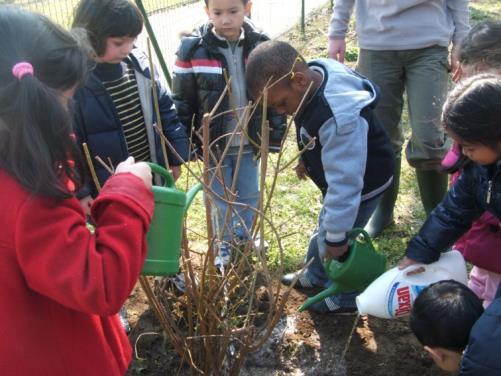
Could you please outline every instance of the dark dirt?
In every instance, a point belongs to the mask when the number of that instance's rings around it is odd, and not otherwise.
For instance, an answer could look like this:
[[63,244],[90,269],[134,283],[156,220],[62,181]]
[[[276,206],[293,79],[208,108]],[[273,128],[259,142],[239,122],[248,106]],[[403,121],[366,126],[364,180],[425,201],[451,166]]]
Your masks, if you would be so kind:
[[[298,307],[303,303],[306,296],[300,292],[293,291],[289,298],[283,317],[265,346],[256,353],[250,354],[240,375],[265,376],[300,375],[371,376],[419,376],[446,375],[436,367],[409,330],[406,319],[392,320],[383,320],[372,317],[351,315],[337,316],[329,316],[297,312]],[[152,376],[163,375],[189,375],[190,371],[182,365],[178,356],[161,334],[160,325],[148,305],[146,297],[138,285],[127,303],[129,318],[132,329],[130,336],[132,345],[136,347],[137,351],[127,376],[146,375]],[[288,40],[307,56],[319,56],[326,55],[325,31],[330,12],[326,7],[312,15],[308,23],[305,37],[300,37],[296,30],[279,38]]]
[[[268,343],[256,353],[249,355],[241,375],[331,375],[348,376],[355,375],[388,376],[401,376],[446,375],[436,367],[410,332],[405,319],[395,320],[383,320],[372,317],[351,315],[331,316],[297,312],[297,308],[304,302],[305,295],[294,290],[289,299],[284,316]],[[190,375],[189,369],[181,365],[179,357],[163,338],[158,322],[149,307],[144,293],[137,286],[128,302],[127,306],[132,330],[130,334],[132,346],[136,345],[137,353],[127,376],[140,375]],[[355,319],[357,319],[356,327],[352,331]]]

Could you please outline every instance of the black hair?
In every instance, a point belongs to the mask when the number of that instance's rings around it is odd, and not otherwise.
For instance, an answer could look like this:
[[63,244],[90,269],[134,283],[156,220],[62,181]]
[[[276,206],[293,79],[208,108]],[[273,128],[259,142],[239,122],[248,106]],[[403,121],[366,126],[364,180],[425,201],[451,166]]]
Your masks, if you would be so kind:
[[444,106],[442,116],[442,121],[444,128],[449,129],[463,141],[474,143],[480,143],[496,150],[498,144],[501,140],[501,126],[500,122],[501,116],[501,76],[490,74],[482,74],[473,76],[457,85],[450,94]]
[[464,65],[478,65],[482,67],[482,69],[501,69],[501,21],[482,21],[475,25],[470,31],[461,44],[459,54],[459,60]]
[[[246,67],[246,84],[249,92],[252,97],[256,98],[268,83],[273,84],[274,81],[285,77],[294,71],[307,69],[308,66],[303,57],[289,44],[285,42],[273,40],[259,44],[249,55]],[[281,83],[289,84],[290,80],[283,80]]]
[[467,345],[471,329],[483,312],[482,302],[468,287],[456,281],[450,280],[445,280],[430,285],[419,294],[414,303],[410,318],[410,327],[423,346],[438,347],[461,353]]
[[[242,0],[242,1],[244,5],[245,7],[249,1],[250,0]],[[203,0],[205,1],[205,5],[208,6],[209,2],[209,0]]]
[[[9,173],[24,187],[35,194],[57,198],[69,197],[71,193],[63,182],[68,177],[79,187],[84,171],[78,147],[71,137],[72,129],[72,118],[67,105],[61,98],[61,91],[72,89],[85,80],[89,62],[88,51],[79,40],[41,15],[23,10],[14,6],[0,6],[0,99],[0,167]],[[27,62],[33,66],[34,75],[27,74],[20,78],[14,77],[12,70],[14,65],[21,62]]]
[[87,30],[91,44],[98,56],[102,56],[106,50],[106,39],[110,37],[128,37],[135,38],[141,33],[143,26],[143,19],[140,11],[135,4],[128,0],[81,0],[75,10],[73,25],[74,28],[82,28]]

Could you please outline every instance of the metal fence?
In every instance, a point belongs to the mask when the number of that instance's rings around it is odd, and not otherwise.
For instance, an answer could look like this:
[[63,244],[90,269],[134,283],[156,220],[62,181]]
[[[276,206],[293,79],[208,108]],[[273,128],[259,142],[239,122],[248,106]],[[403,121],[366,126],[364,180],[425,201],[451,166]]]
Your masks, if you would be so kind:
[[[143,5],[144,9],[165,61],[165,67],[169,72],[174,64],[175,52],[178,47],[181,33],[190,32],[195,26],[207,21],[207,16],[204,10],[204,0],[136,0],[139,6]],[[252,13],[251,17],[254,23],[265,31],[272,37],[276,37],[285,32],[299,22],[299,25],[304,25],[304,20],[312,10],[324,5],[332,0],[253,0]],[[12,3],[46,15],[57,23],[67,28],[71,25],[73,17],[73,10],[80,0],[0,0],[0,4]],[[138,45],[146,50],[148,33],[146,28],[138,38]],[[156,66],[161,66],[159,59],[155,56]],[[165,81],[169,81],[168,73]]]
[[[0,4],[13,4],[25,7],[26,8],[49,16],[52,20],[65,27],[70,27],[73,17],[73,11],[80,0],[0,0]],[[167,11],[190,4],[199,2],[199,0],[143,0],[142,2],[148,13],[151,14]]]

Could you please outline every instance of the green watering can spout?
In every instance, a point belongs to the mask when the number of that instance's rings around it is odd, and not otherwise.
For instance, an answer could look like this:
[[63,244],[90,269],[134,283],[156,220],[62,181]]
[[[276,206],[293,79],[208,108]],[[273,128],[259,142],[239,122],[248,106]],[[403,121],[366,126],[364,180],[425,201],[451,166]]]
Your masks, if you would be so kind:
[[196,184],[196,185],[189,189],[186,195],[185,213],[186,213],[191,204],[199,191],[201,191],[203,188],[203,184],[199,183]]
[[386,257],[382,254],[377,252],[373,246],[369,235],[362,229],[356,228],[349,232],[348,236],[349,240],[349,253],[347,259],[343,262],[339,262],[335,260],[329,260],[324,266],[327,275],[332,285],[316,295],[306,300],[304,304],[298,309],[301,313],[313,304],[333,295],[341,293],[354,292],[361,292],[386,270]]
[[154,196],[155,206],[153,218],[147,235],[148,253],[142,271],[142,275],[153,275],[157,276],[172,275],[176,274],[179,270],[179,261],[181,245],[182,229],[184,218],[188,209],[196,195],[203,188],[202,184],[196,184],[186,193],[176,189],[173,178],[169,171],[162,167],[156,164],[147,162],[153,172],[161,176],[164,180],[166,186],[153,186],[152,191]]

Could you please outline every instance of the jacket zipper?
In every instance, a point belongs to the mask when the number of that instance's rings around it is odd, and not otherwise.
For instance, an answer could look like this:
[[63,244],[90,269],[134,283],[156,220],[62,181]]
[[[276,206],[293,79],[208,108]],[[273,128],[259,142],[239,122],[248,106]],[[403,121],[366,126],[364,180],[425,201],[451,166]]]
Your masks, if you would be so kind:
[[489,180],[488,183],[488,187],[486,201],[487,204],[490,204],[492,194],[492,190],[493,180]]

